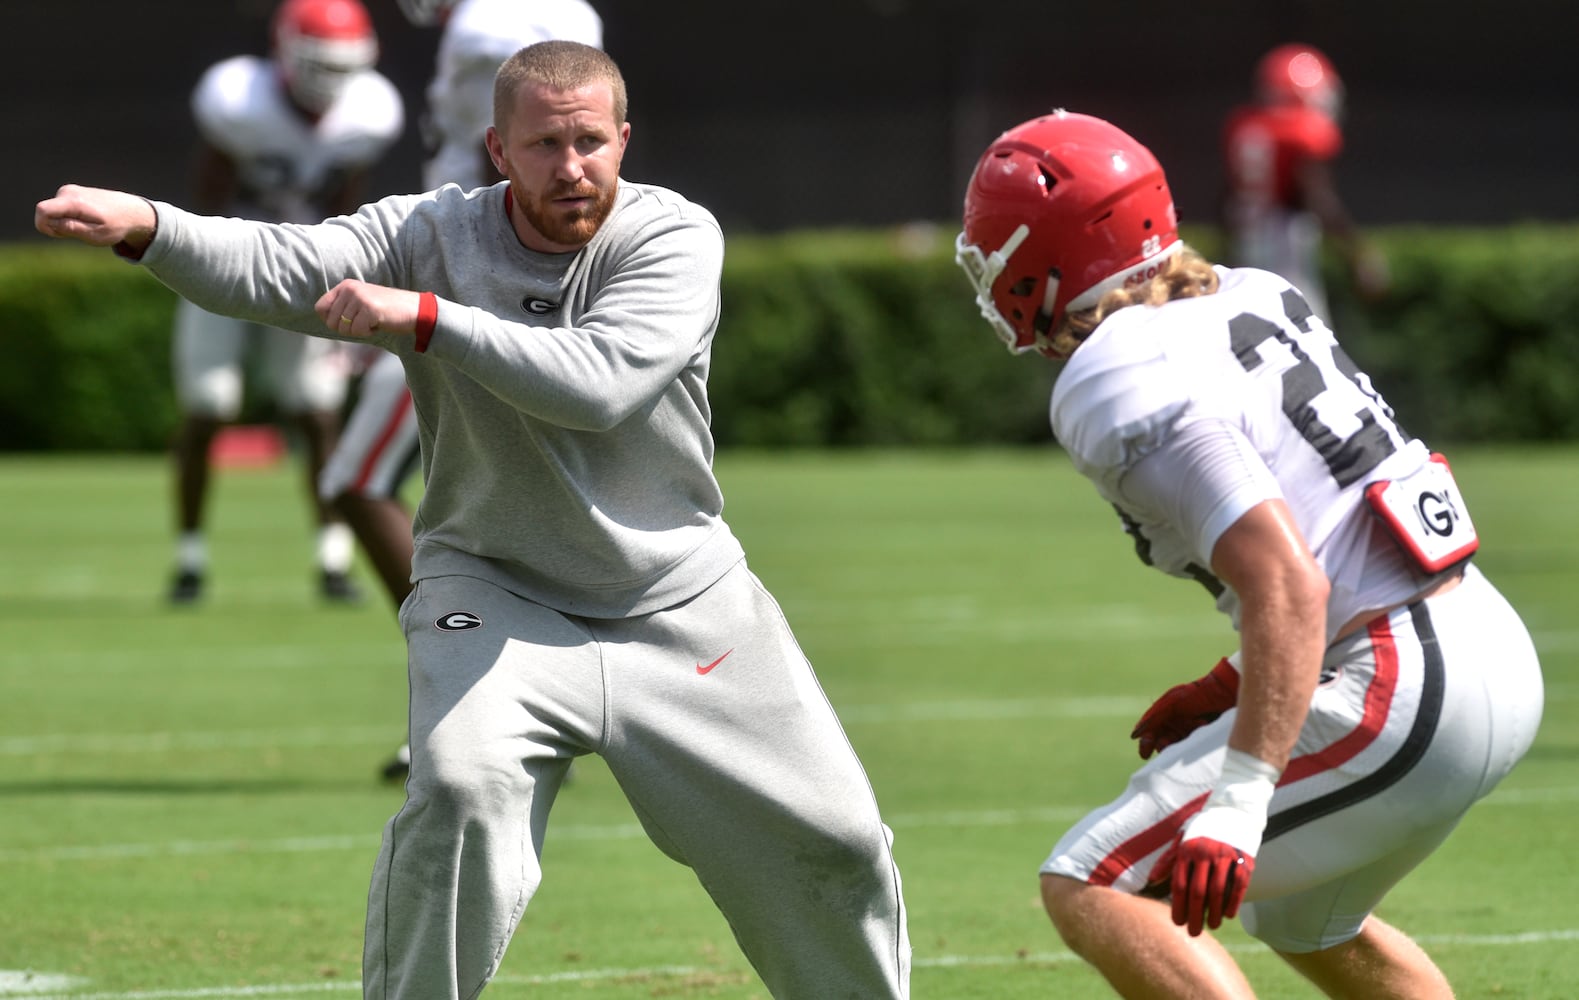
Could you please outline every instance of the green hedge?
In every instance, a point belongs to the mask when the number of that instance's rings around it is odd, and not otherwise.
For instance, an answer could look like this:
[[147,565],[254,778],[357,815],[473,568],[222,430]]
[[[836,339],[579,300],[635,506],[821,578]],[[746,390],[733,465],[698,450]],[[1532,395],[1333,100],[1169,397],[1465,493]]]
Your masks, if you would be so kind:
[[812,232],[730,241],[723,287],[723,315],[714,348],[711,387],[716,437],[721,445],[884,445],[1048,441],[1047,403],[1055,369],[1037,359],[1012,357],[996,340],[978,312],[964,276],[952,262],[952,232],[925,226],[886,232]]
[[1353,357],[1367,370],[1412,431],[1442,441],[1570,440],[1579,436],[1579,226],[1531,225],[1485,230],[1395,229],[1379,234],[1378,242],[1388,254],[1395,285],[1386,300],[1361,306],[1348,295],[1334,300],[1339,332]]
[[0,336],[5,344],[6,363],[0,366],[0,450],[147,450],[163,448],[176,422],[169,344],[175,296],[145,272],[114,258],[109,251],[43,241],[11,247],[0,253]]
[[[720,446],[934,445],[1047,442],[1046,401],[1056,366],[1006,353],[980,319],[964,279],[952,263],[952,228],[919,226],[889,231],[811,232],[731,238],[723,287],[723,318],[714,350],[712,382],[715,433]],[[1411,428],[1434,442],[1579,438],[1579,226],[1530,225],[1477,230],[1391,229],[1372,233],[1391,261],[1395,286],[1387,300],[1359,305],[1334,273],[1331,296],[1341,337]],[[0,368],[0,450],[156,450],[164,447],[176,420],[168,356],[174,296],[141,270],[98,250],[41,240],[0,249],[0,332],[8,346],[8,364]],[[1209,253],[1218,245],[1213,231],[1186,232],[1186,237]]]

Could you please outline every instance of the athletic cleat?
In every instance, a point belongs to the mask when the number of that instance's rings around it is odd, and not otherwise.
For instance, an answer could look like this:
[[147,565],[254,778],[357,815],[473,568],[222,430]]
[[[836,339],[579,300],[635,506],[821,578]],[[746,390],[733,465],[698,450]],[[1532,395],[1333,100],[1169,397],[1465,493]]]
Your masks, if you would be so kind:
[[403,782],[409,774],[410,762],[410,752],[409,745],[402,744],[392,759],[383,766],[380,772],[382,779],[387,782]]
[[338,603],[353,604],[363,601],[363,593],[346,573],[324,570],[321,575],[321,593],[325,600]]
[[204,578],[201,572],[189,569],[183,569],[178,572],[171,585],[168,597],[171,604],[182,605],[195,603],[202,597],[204,586]]

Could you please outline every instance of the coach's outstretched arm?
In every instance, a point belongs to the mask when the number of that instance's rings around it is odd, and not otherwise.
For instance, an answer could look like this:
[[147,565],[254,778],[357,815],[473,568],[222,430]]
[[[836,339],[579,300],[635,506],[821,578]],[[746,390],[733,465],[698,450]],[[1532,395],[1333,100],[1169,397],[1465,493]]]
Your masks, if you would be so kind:
[[[118,254],[135,260],[141,257],[151,244],[157,231],[158,215],[153,205],[142,197],[131,193],[68,184],[59,189],[55,197],[39,202],[35,210],[35,228],[46,236],[79,240],[89,245],[113,247]],[[365,337],[376,331],[409,335],[415,332],[420,306],[419,293],[348,278],[334,285],[314,302],[314,310],[327,329],[345,337]]]
[[35,210],[35,229],[49,237],[75,239],[93,246],[116,246],[118,251],[134,257],[139,256],[152,241],[157,227],[157,213],[146,199],[130,193],[68,184],[59,188],[55,196],[38,203]]

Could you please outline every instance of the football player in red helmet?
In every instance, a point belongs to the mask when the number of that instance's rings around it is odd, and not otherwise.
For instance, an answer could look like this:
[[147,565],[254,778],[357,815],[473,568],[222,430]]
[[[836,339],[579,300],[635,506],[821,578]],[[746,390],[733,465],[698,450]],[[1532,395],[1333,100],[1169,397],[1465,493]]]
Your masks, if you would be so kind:
[[1263,268],[1284,276],[1303,292],[1318,315],[1330,315],[1321,268],[1323,237],[1328,238],[1347,264],[1356,290],[1367,300],[1384,294],[1390,283],[1385,258],[1360,235],[1339,193],[1330,167],[1344,144],[1340,125],[1344,96],[1343,84],[1327,55],[1308,44],[1285,44],[1272,49],[1258,63],[1254,74],[1256,102],[1233,109],[1225,122],[1222,137],[1226,184],[1222,213],[1230,264]]
[[[404,105],[394,84],[372,67],[379,50],[368,10],[357,0],[286,0],[275,10],[270,27],[270,56],[243,54],[220,60],[206,70],[190,95],[198,139],[195,157],[196,206],[204,211],[259,220],[309,223],[353,211],[361,202],[371,171],[403,133]],[[262,327],[208,312],[183,299],[177,305],[173,350],[177,396],[182,415],[175,439],[177,518],[176,569],[170,590],[171,602],[191,605],[204,595],[209,561],[205,535],[212,445],[222,426],[243,415],[244,388],[268,391],[279,414],[298,429],[306,451],[306,471],[316,495],[316,479],[337,440],[347,385],[344,348],[291,331]],[[314,496],[313,513],[317,528],[316,559],[320,594],[330,601],[354,600],[359,596],[349,573],[354,555],[353,535],[338,512]]]
[[[1373,915],[1383,897],[1446,838],[1472,804],[1493,789],[1530,747],[1542,713],[1542,680],[1534,646],[1517,613],[1470,560],[1479,542],[1458,498],[1434,531],[1403,507],[1460,495],[1442,458],[1403,430],[1369,378],[1344,354],[1326,321],[1286,279],[1262,269],[1217,267],[1182,242],[1163,167],[1135,138],[1101,119],[1059,111],[1008,130],[983,153],[968,184],[957,254],[990,327],[1013,349],[1063,360],[1050,400],[1052,431],[1074,464],[1116,511],[1144,564],[1204,584],[1238,633],[1239,648],[1198,679],[1170,687],[1132,728],[1144,763],[1115,800],[1094,810],[1061,837],[1041,868],[1043,902],[1059,934],[1125,997],[1254,998],[1251,986],[1224,948],[1203,931],[1233,918],[1329,995],[1451,999],[1448,982],[1417,944]],[[1049,614],[1079,614],[1055,603]]]

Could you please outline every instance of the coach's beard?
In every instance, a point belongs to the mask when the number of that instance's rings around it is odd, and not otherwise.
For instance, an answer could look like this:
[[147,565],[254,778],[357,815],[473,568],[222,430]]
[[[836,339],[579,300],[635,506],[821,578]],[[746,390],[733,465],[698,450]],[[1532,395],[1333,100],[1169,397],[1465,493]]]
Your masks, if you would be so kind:
[[[553,243],[569,246],[579,246],[590,240],[611,213],[617,192],[617,183],[606,189],[601,189],[592,184],[563,186],[555,189],[542,199],[521,199],[520,207],[527,220],[538,233]],[[567,211],[550,208],[555,199],[564,197],[589,197],[594,199],[589,207]]]

